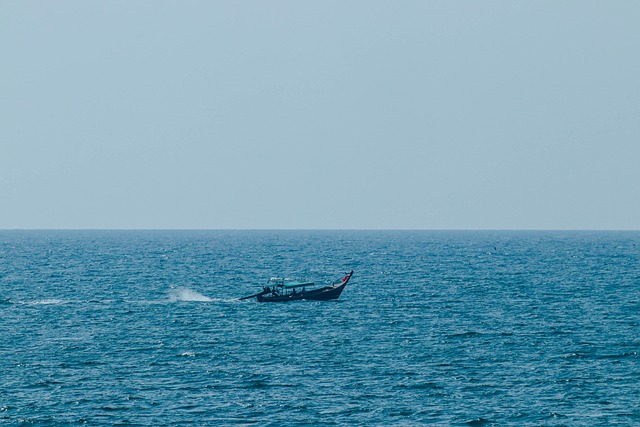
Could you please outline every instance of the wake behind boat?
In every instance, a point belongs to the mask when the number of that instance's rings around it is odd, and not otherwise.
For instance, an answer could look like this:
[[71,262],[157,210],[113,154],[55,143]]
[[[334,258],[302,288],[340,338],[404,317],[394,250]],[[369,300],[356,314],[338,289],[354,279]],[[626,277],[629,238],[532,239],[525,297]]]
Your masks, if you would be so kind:
[[241,300],[256,297],[258,302],[283,302],[297,300],[311,300],[324,301],[338,299],[352,275],[354,270],[351,270],[346,276],[330,285],[322,286],[316,289],[314,282],[307,282],[289,281],[285,279],[276,278],[270,279],[269,286],[265,286],[262,291],[256,294],[241,298]]

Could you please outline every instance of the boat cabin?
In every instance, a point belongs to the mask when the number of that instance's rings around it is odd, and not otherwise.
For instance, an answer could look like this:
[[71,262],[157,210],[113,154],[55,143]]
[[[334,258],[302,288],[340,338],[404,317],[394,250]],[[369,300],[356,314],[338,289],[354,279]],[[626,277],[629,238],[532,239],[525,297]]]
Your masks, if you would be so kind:
[[269,285],[263,288],[264,293],[276,296],[282,296],[304,294],[307,286],[313,287],[315,282],[303,281],[298,281],[287,278],[271,278],[269,281]]

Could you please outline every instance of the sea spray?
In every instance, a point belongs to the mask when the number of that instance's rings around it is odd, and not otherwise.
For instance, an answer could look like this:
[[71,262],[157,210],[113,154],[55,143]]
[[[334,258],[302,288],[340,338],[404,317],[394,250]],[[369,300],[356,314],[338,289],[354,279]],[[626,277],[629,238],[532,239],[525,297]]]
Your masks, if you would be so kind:
[[169,292],[169,298],[171,302],[184,301],[209,302],[212,302],[211,298],[190,289],[184,288],[172,288]]

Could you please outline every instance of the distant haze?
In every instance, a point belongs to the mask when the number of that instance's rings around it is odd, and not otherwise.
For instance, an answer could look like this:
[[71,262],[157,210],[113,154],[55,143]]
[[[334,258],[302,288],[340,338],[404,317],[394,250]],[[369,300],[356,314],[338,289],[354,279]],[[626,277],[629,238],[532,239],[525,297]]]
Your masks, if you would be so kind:
[[0,14],[0,228],[292,228],[417,229],[640,229],[640,1],[316,1],[207,1],[1,2]]

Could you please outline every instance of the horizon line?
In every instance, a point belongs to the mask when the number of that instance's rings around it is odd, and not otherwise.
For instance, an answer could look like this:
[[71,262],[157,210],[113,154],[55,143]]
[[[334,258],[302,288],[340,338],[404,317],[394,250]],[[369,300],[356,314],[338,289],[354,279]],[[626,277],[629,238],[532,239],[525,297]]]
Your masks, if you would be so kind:
[[244,228],[240,227],[236,228],[188,228],[184,227],[166,228],[94,228],[90,227],[70,228],[0,228],[0,231],[351,231],[355,232],[390,231],[423,232],[458,232],[462,231],[475,232],[586,232],[638,232],[640,229],[606,228]]

